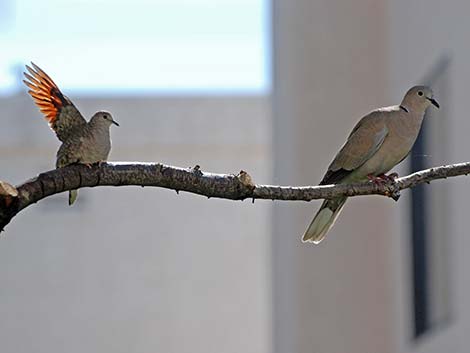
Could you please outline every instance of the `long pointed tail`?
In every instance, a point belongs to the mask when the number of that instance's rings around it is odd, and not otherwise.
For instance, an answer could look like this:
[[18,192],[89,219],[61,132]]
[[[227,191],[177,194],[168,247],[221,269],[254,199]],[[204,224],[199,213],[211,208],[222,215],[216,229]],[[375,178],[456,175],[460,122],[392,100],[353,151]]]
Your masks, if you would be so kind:
[[69,193],[68,203],[70,207],[74,202],[75,202],[78,196],[78,190],[70,190]]
[[325,200],[316,214],[302,238],[302,242],[311,242],[315,244],[319,244],[325,237],[327,233],[334,223],[341,211],[347,199],[348,198],[339,198],[331,200]]

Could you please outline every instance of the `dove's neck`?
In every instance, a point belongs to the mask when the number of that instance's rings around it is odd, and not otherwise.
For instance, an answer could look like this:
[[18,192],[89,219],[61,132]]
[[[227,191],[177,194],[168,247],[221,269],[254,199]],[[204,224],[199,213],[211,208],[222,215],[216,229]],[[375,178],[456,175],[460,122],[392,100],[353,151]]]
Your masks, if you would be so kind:
[[419,114],[424,114],[424,112],[429,105],[430,104],[428,100],[424,99],[419,100],[417,99],[412,99],[406,95],[400,104],[400,108],[407,111],[411,113],[412,112]]
[[92,129],[95,131],[109,131],[110,127],[110,125],[106,120],[101,118],[95,119],[92,118],[88,123],[91,129]]
[[398,134],[404,136],[402,137],[408,136],[414,141],[418,135],[423,121],[424,115],[424,111],[420,110],[413,110],[411,107],[402,106],[409,111],[407,113],[400,105],[401,112],[395,120],[394,118],[394,123]]
[[407,128],[413,128],[419,130],[421,126],[425,111],[429,104],[430,103],[426,100],[410,99],[409,95],[406,95],[399,106],[402,111],[402,114],[400,114],[400,118]]
[[107,145],[109,143],[110,137],[110,124],[109,124],[103,119],[91,119],[89,123],[88,123],[90,130],[92,136],[95,141],[101,144]]

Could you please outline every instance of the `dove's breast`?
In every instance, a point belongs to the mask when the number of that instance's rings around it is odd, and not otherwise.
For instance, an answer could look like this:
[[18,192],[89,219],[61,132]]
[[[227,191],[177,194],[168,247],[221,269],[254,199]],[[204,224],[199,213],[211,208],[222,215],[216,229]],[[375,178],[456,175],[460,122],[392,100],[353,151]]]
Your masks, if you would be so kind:
[[106,161],[110,152],[111,146],[110,136],[109,132],[109,128],[98,128],[90,131],[84,138],[83,148],[85,156],[89,161],[84,161],[84,163],[94,163],[100,161]]
[[69,164],[76,163],[92,164],[98,162],[107,160],[111,147],[109,129],[92,129],[87,126],[87,128],[80,131],[78,131],[62,144],[57,154],[57,167],[62,167]]

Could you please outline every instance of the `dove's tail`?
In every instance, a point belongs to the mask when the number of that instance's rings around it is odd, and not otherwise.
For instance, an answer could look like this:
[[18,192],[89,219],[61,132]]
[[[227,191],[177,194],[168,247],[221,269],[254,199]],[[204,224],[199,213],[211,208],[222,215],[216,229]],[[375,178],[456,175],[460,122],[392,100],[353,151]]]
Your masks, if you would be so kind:
[[334,223],[341,211],[347,199],[348,198],[338,198],[331,200],[325,200],[316,214],[302,238],[302,242],[311,242],[315,244],[319,244],[325,237],[327,233]]
[[69,193],[68,203],[70,207],[74,202],[75,202],[78,196],[78,190],[70,190]]

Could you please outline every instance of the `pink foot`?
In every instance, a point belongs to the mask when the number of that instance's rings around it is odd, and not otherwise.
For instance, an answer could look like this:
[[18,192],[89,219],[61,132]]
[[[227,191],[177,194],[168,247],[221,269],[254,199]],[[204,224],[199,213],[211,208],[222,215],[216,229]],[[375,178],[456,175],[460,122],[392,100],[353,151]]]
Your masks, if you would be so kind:
[[367,176],[368,180],[374,183],[380,185],[389,182],[395,181],[395,180],[398,176],[398,174],[396,173],[392,173],[388,175],[386,175],[382,173],[377,176],[370,174]]
[[394,172],[395,173],[388,174],[390,175],[380,174],[378,177],[386,181],[395,181],[395,179],[399,177],[398,173]]
[[379,176],[376,176],[372,174],[368,174],[370,175],[367,175],[368,180],[373,183],[377,185],[381,185],[385,183],[385,180]]
[[390,185],[390,187],[389,191],[385,191],[385,195],[390,197],[396,201],[400,198],[400,194],[399,189],[398,190],[395,183],[395,179],[399,176],[398,175],[397,173],[392,173],[388,175],[382,174],[375,176],[370,173],[367,177],[369,181],[374,183],[377,185],[381,186],[385,186],[385,184],[388,184],[387,189]]

